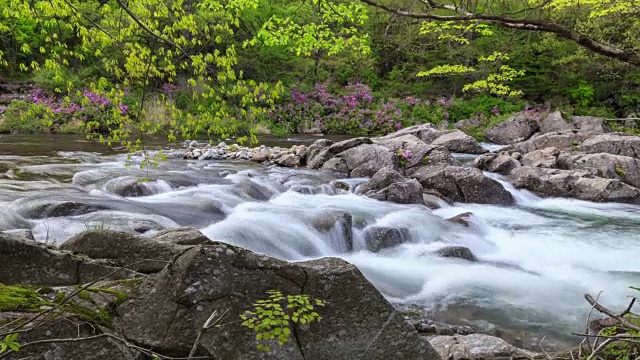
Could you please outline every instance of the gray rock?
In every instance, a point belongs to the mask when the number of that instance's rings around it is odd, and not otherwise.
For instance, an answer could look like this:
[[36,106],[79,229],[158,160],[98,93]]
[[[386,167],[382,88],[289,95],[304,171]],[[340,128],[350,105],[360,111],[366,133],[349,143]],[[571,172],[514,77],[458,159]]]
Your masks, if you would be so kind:
[[489,128],[485,131],[484,135],[488,140],[497,144],[512,144],[526,140],[539,130],[539,126],[537,122],[524,116],[516,116],[508,119]]
[[429,338],[430,343],[440,355],[441,359],[452,360],[484,360],[489,359],[502,360],[529,360],[538,354],[512,346],[505,341],[499,338],[482,334],[471,334],[467,335],[446,336],[438,335]]
[[640,137],[630,135],[614,134],[602,134],[585,140],[580,146],[580,150],[589,153],[609,153],[609,154],[626,156],[636,158],[640,158]]
[[383,201],[389,201],[404,204],[418,204],[423,202],[422,198],[423,188],[417,180],[413,179],[407,179],[398,172],[391,168],[384,168],[377,171],[370,180],[361,187],[358,188],[358,192],[368,197]]
[[198,230],[193,228],[185,227],[179,228],[167,229],[157,233],[150,239],[163,243],[168,243],[176,245],[184,245],[186,246],[204,244],[208,243],[212,241]]
[[591,134],[603,134],[608,131],[604,123],[604,119],[595,117],[587,116],[574,116],[572,120],[575,127],[577,127],[579,132]]
[[271,188],[261,184],[255,182],[248,179],[244,179],[233,185],[235,190],[241,195],[245,195],[253,199],[260,201],[268,201],[271,197],[277,193],[277,191]]
[[268,160],[270,155],[270,151],[267,147],[262,147],[258,149],[254,149],[252,153],[252,159],[250,160],[257,162],[262,162]]
[[307,153],[307,167],[313,169],[318,169],[333,155],[328,152],[329,147],[334,144],[333,141],[326,139],[319,139],[309,146]]
[[458,224],[463,225],[466,227],[470,226],[469,225],[469,220],[468,218],[473,215],[471,212],[465,212],[452,217],[447,219],[449,222]]
[[423,166],[410,173],[409,176],[418,180],[425,189],[436,191],[452,201],[457,202],[506,205],[512,205],[514,202],[512,195],[497,181],[486,176],[477,168],[456,167],[452,166],[444,167],[429,167]]
[[346,212],[329,212],[320,214],[309,219],[310,224],[317,230],[322,233],[326,233],[336,229],[344,241],[345,252],[351,252],[353,249],[353,235],[352,231],[353,225],[353,218],[351,214]]
[[554,147],[563,150],[582,150],[580,143],[592,135],[575,131],[569,131],[565,132],[550,133],[537,135],[524,142],[514,144],[511,148],[511,150],[525,154],[532,151],[544,149],[550,147]]
[[438,145],[447,148],[450,152],[474,154],[481,154],[489,152],[484,148],[472,137],[459,130],[452,130],[444,133],[432,142],[431,145]]
[[479,260],[477,258],[469,248],[461,246],[448,246],[443,248],[436,251],[435,254],[441,257],[448,258],[458,258],[466,261],[475,262]]
[[430,144],[437,138],[441,135],[440,131],[436,130],[434,125],[429,123],[412,126],[402,129],[394,133],[382,137],[379,139],[390,139],[406,135],[412,135],[419,139],[425,143]]
[[640,189],[640,161],[636,158],[626,156],[607,154],[609,153],[597,153],[595,154],[583,154],[573,155],[567,154],[558,158],[558,167],[563,169],[574,170],[580,169],[589,171],[595,175],[600,177],[612,179],[620,179],[625,183]]
[[13,230],[9,230],[1,231],[1,232],[12,236],[24,239],[29,240],[35,241],[36,240],[31,230],[29,229],[11,229]]
[[523,167],[516,169],[509,175],[509,179],[516,188],[524,188],[544,195],[560,197],[570,197],[588,201],[601,202],[639,202],[640,198],[640,190],[624,183],[616,179],[608,179],[597,177],[585,170],[566,170],[527,167]]
[[[72,360],[76,359],[91,360],[101,360],[105,359],[120,360],[143,360],[141,354],[129,348],[119,341],[106,337],[100,337],[87,340],[71,342],[47,342],[22,348],[16,353],[7,354],[7,360],[32,359],[55,360]],[[63,316],[48,322],[43,325],[20,334],[19,342],[23,344],[54,339],[90,338],[104,333],[102,329],[89,323],[84,319],[73,316]]]
[[378,252],[381,250],[394,247],[402,244],[408,239],[409,235],[407,230],[403,229],[384,227],[377,227],[373,226],[366,229],[364,233],[365,243],[368,250],[372,252]]
[[429,145],[415,136],[413,135],[407,134],[405,135],[398,136],[391,138],[381,138],[376,140],[376,143],[386,146],[395,154],[400,150],[411,151],[411,156],[407,162],[406,168],[412,168],[417,166],[421,166],[426,164],[431,165],[444,164],[453,165],[457,165],[458,163],[451,155],[449,151],[446,147],[433,145]]
[[154,194],[147,184],[143,181],[138,178],[130,176],[127,177],[118,178],[108,181],[105,185],[105,189],[107,192],[125,197],[135,197],[148,196]]
[[301,166],[301,161],[300,157],[296,156],[295,154],[289,153],[282,156],[281,156],[276,159],[276,164],[280,166],[289,167],[297,167]]
[[216,160],[221,159],[221,157],[215,149],[208,149],[197,159],[202,160]]
[[492,153],[489,153],[478,156],[474,161],[474,166],[482,170],[501,174],[506,175],[510,173],[514,169],[521,166],[520,162],[514,158],[509,156],[498,154]]
[[320,169],[332,172],[347,177],[371,177],[380,169],[386,167],[397,168],[396,156],[391,149],[384,146],[375,144],[362,144],[362,145],[354,147],[340,153],[325,163]]
[[558,158],[561,154],[560,150],[554,147],[549,147],[542,150],[533,151],[524,155],[520,161],[522,165],[534,167],[553,168],[557,167]]
[[573,124],[564,119],[560,111],[556,111],[546,116],[540,123],[540,131],[543,133],[559,132],[569,130],[574,130]]
[[94,230],[81,233],[69,239],[60,246],[61,249],[85,255],[95,259],[107,259],[120,266],[125,266],[136,271],[144,273],[151,273],[160,271],[179,254],[185,251],[188,247],[175,245],[169,242],[162,242],[147,238],[132,235],[126,232],[107,230]]
[[[186,252],[163,271],[144,281],[138,293],[118,308],[119,317],[115,319],[116,327],[125,331],[129,339],[137,345],[149,347],[166,354],[184,357],[188,354],[198,331],[213,312],[228,311],[225,322],[231,324],[217,330],[205,332],[201,338],[199,354],[225,359],[289,359],[293,360],[312,359],[353,359],[386,360],[393,358],[412,360],[440,360],[425,338],[420,336],[363,276],[356,267],[340,259],[328,258],[298,263],[289,263],[219,243],[208,246],[201,245]],[[255,332],[234,322],[246,310],[252,309],[257,300],[266,298],[266,291],[277,289],[286,295],[301,293],[328,301],[327,305],[317,310],[323,317],[321,322],[308,325],[292,325],[291,339],[282,346],[272,345],[272,352],[267,354],[258,350]]]
[[120,271],[116,268],[88,259],[76,257],[70,254],[58,251],[41,243],[36,242],[6,234],[0,233],[0,276],[0,283],[8,285],[13,284],[33,284],[53,286],[75,285],[98,279],[109,274],[109,279],[120,279],[134,277],[137,273],[124,269]]

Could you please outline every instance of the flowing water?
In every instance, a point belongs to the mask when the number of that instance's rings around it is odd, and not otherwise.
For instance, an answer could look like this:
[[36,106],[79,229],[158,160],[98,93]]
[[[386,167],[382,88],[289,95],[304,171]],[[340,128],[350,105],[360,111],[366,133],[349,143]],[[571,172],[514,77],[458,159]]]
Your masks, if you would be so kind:
[[[169,160],[152,169],[140,170],[136,164],[137,159],[73,137],[6,137],[0,137],[0,230],[29,228],[38,241],[61,242],[78,232],[97,227],[133,231],[148,235],[165,228],[188,226],[197,228],[212,239],[223,241],[282,259],[297,261],[329,256],[341,257],[356,265],[369,280],[394,303],[410,305],[439,319],[489,328],[496,326],[521,336],[539,339],[543,334],[558,341],[570,341],[569,333],[583,331],[589,307],[582,297],[586,293],[597,294],[603,290],[600,300],[613,307],[623,308],[633,291],[627,286],[640,284],[640,206],[619,204],[599,204],[567,199],[550,198],[544,199],[504,184],[517,200],[517,205],[510,207],[467,204],[457,204],[432,211],[422,206],[396,204],[376,201],[336,188],[330,175],[315,171],[264,167],[247,162],[221,162]],[[366,250],[363,234],[369,226],[384,226],[409,229],[408,241],[402,246],[373,253]],[[311,224],[318,219],[342,212],[351,213],[354,222],[353,251],[347,252],[346,240],[339,227],[319,230]],[[469,247],[481,261],[476,263],[434,256],[433,252],[449,244]],[[469,227],[445,221],[449,217],[468,211],[473,213]],[[342,179],[353,188],[367,179]],[[303,143],[311,139],[297,139]]]

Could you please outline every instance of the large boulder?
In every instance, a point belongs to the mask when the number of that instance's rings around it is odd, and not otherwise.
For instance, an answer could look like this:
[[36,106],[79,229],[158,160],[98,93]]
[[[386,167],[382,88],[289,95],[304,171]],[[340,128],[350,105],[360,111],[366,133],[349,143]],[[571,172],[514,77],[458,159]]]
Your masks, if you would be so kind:
[[537,122],[522,115],[512,117],[487,129],[484,133],[484,135],[488,140],[497,144],[512,144],[523,141],[528,139],[539,130],[539,126]]
[[362,144],[341,152],[323,164],[321,170],[331,172],[339,176],[352,177],[371,177],[380,169],[386,167],[393,168],[397,168],[397,161],[396,154],[390,149],[384,146],[377,144]]
[[427,144],[430,144],[441,135],[441,132],[435,129],[435,125],[426,123],[428,124],[421,124],[405,128],[393,133],[387,135],[380,138],[381,139],[389,139],[398,137],[406,135],[412,135],[416,137]]
[[429,341],[439,354],[443,360],[484,360],[489,359],[530,360],[539,354],[533,352],[517,348],[507,343],[506,341],[496,337],[482,334],[470,334],[466,335],[447,336],[439,335],[430,337]]
[[186,227],[167,229],[157,233],[152,238],[155,242],[166,243],[177,245],[184,245],[188,246],[209,243],[211,240],[198,230],[193,228]]
[[561,154],[560,150],[554,147],[549,147],[544,149],[540,150],[533,151],[524,155],[520,161],[522,165],[536,167],[553,168],[557,167],[558,158]]
[[[124,342],[105,335],[104,330],[77,316],[62,316],[37,327],[21,333],[18,341],[23,344],[28,343],[37,343],[21,348],[18,352],[5,354],[7,360],[33,359],[56,360],[73,360],[77,359],[88,360],[101,360],[105,359],[116,360],[141,360],[145,358],[138,352]],[[20,321],[19,317],[14,318],[2,319]],[[83,341],[72,341],[82,337]],[[60,341],[50,341],[53,339],[60,339]]]
[[151,273],[160,271],[179,254],[190,247],[178,245],[165,241],[161,241],[133,235],[125,232],[109,230],[90,230],[76,235],[65,242],[59,248],[88,256],[95,259],[107,259],[120,266],[125,266],[136,271],[144,273]]
[[443,195],[450,200],[456,202],[507,205],[512,205],[514,202],[512,195],[497,181],[486,176],[478,168],[473,168],[449,166],[431,167],[423,166],[410,173],[409,176],[418,180],[424,189],[434,190]]
[[331,140],[325,139],[319,139],[309,146],[308,150],[307,159],[307,167],[313,169],[318,169],[333,155],[328,152],[329,147],[335,143]]
[[96,280],[107,275],[108,279],[120,279],[134,277],[138,274],[126,269],[120,270],[93,260],[77,257],[70,254],[58,251],[44,244],[6,234],[0,233],[0,284],[33,284],[53,286],[74,285]]
[[[203,333],[198,354],[224,359],[289,359],[293,360],[312,359],[353,359],[386,360],[392,358],[423,360],[440,359],[424,337],[420,336],[363,276],[356,267],[340,259],[328,258],[298,263],[289,263],[220,243],[201,245],[185,252],[163,271],[144,281],[136,295],[119,307],[120,318],[115,319],[116,328],[123,330],[132,342],[138,345],[152,348],[168,356],[187,357],[199,330],[213,312],[227,312],[222,326]],[[266,298],[268,290],[277,290],[285,294],[304,294],[327,301],[326,306],[317,310],[322,317],[322,322],[308,325],[291,324],[291,339],[281,346],[269,342],[271,353],[259,351],[255,332],[239,323],[239,316],[253,307],[257,300]]]
[[398,150],[410,151],[411,155],[407,160],[406,168],[411,168],[427,164],[431,165],[440,164],[456,165],[458,163],[451,155],[448,149],[441,146],[429,145],[415,136],[408,134],[386,139],[388,138],[381,138],[376,140],[376,143],[386,146],[396,154]]
[[640,190],[624,183],[616,179],[607,179],[594,176],[591,172],[583,170],[564,170],[556,169],[538,168],[523,166],[513,171],[509,176],[510,180],[516,188],[524,188],[545,195],[559,197],[570,197],[588,201],[601,202],[631,202],[635,203],[640,201]]
[[451,152],[459,153],[478,154],[482,154],[488,152],[488,150],[484,148],[472,137],[459,130],[452,130],[444,133],[432,142],[431,144],[445,147]]
[[604,123],[604,119],[596,117],[586,116],[574,116],[572,120],[573,124],[578,130],[580,132],[591,134],[603,134],[608,131]]
[[564,154],[558,158],[558,167],[564,169],[575,170],[580,169],[592,171],[594,175],[601,177],[613,179],[620,179],[625,183],[640,188],[640,161],[636,158],[619,155],[614,155],[606,153],[598,153],[594,154],[580,154],[574,155],[568,154]]
[[514,169],[521,166],[520,162],[512,157],[507,155],[491,153],[487,153],[479,156],[474,160],[474,166],[481,170],[507,175]]
[[574,129],[574,125],[568,121],[564,119],[560,111],[556,111],[546,116],[540,123],[540,131],[543,133],[559,132]]
[[423,203],[422,198],[423,188],[417,180],[413,179],[408,179],[392,168],[384,168],[377,171],[370,180],[362,186],[358,188],[358,192],[368,197],[379,200],[405,204],[418,204]]
[[526,141],[515,144],[510,147],[513,151],[525,154],[532,151],[546,149],[544,148],[553,147],[564,150],[577,150],[581,149],[580,143],[592,135],[583,133],[576,131],[566,131],[564,132],[558,132],[542,134],[538,134]]
[[589,153],[609,153],[609,154],[626,156],[636,158],[640,158],[640,137],[624,134],[602,134],[585,140],[580,146],[580,150]]
[[378,252],[384,249],[395,247],[402,244],[408,239],[409,235],[406,229],[374,226],[365,229],[364,236],[366,246],[368,251],[374,252]]

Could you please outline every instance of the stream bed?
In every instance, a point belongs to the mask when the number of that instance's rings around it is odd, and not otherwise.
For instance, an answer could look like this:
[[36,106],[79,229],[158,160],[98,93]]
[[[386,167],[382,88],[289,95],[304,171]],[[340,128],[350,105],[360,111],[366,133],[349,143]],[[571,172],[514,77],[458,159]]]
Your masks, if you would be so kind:
[[[298,261],[328,256],[340,257],[354,264],[391,302],[430,314],[433,318],[454,323],[474,325],[486,330],[497,328],[534,343],[546,336],[552,347],[578,342],[570,333],[584,331],[589,306],[583,298],[584,293],[595,295],[602,291],[600,301],[615,309],[624,308],[633,292],[628,286],[640,286],[640,206],[613,203],[599,204],[567,199],[545,198],[505,185],[518,201],[514,207],[467,204],[457,204],[432,211],[423,206],[394,204],[369,199],[338,188],[332,183],[342,180],[353,188],[367,179],[336,179],[328,174],[304,169],[268,168],[249,162],[172,160],[160,163],[157,168],[139,169],[136,156],[129,160],[126,154],[74,136],[0,136],[0,230],[31,229],[37,241],[59,243],[84,230],[99,228],[132,231],[148,236],[165,228],[188,226],[197,228],[210,238],[290,261]],[[366,250],[364,233],[371,225],[409,229],[406,244],[374,253]],[[343,232],[336,227],[322,232],[312,225],[313,221],[343,211],[352,215],[353,221],[352,251],[348,251]],[[482,261],[473,263],[458,259],[438,257],[432,253],[449,244],[468,247]],[[464,212],[471,212],[470,227],[445,220]],[[300,138],[277,145],[308,144],[316,138]]]

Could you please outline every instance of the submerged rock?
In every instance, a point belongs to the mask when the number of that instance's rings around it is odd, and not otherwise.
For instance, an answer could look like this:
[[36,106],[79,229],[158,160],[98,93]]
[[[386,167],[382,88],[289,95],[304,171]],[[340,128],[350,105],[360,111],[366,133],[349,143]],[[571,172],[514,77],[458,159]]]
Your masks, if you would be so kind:
[[374,226],[366,229],[364,233],[365,243],[368,250],[372,252],[378,252],[384,249],[395,247],[405,242],[409,238],[408,229],[402,229],[386,227],[380,227]]
[[448,258],[457,258],[468,261],[473,262],[479,261],[477,258],[469,248],[462,246],[448,246],[443,248],[436,251],[435,254],[441,257]]
[[344,241],[345,250],[350,253],[353,249],[353,236],[352,232],[353,224],[353,218],[351,214],[346,212],[326,212],[313,217],[309,220],[312,226],[321,233],[326,233],[335,229],[339,232],[340,236]]

